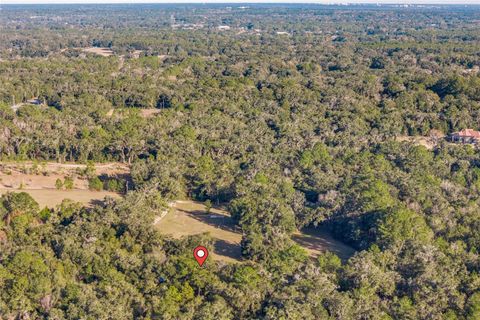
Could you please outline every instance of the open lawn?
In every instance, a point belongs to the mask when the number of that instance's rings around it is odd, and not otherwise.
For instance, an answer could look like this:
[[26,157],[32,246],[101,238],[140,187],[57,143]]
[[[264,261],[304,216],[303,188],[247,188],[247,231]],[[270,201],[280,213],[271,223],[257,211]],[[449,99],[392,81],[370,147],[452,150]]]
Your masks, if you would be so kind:
[[[224,210],[216,208],[212,208],[210,213],[206,212],[205,206],[201,203],[189,201],[177,201],[163,218],[156,223],[157,229],[162,233],[176,238],[208,232],[216,241],[212,254],[213,259],[231,262],[241,260],[241,249],[240,245],[241,237],[241,233],[235,227],[228,213]],[[306,249],[310,256],[314,257],[323,252],[328,251],[332,251],[345,261],[355,253],[355,250],[341,242],[333,238],[328,231],[322,228],[308,228],[293,235],[293,240]]]
[[170,235],[175,238],[180,238],[184,236],[204,233],[208,231],[215,240],[216,238],[215,248],[210,248],[210,254],[213,259],[231,262],[240,260],[241,254],[241,247],[240,249],[241,234],[234,230],[234,225],[231,220],[229,214],[223,210],[212,208],[210,213],[207,213],[204,205],[198,202],[184,201],[176,201],[170,211],[155,225],[162,234]]

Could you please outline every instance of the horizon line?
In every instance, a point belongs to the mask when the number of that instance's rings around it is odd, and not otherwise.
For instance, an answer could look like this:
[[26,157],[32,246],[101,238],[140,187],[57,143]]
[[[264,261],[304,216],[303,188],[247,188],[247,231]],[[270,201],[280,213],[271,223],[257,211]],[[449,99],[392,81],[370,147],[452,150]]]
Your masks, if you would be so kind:
[[0,5],[19,5],[70,4],[98,5],[103,4],[176,4],[258,4],[307,4],[330,5],[342,5],[346,6],[351,5],[413,5],[441,5],[443,6],[454,5],[473,6],[480,5],[480,0],[475,0],[471,1],[465,0],[406,0],[402,1],[396,0],[352,0],[348,1],[334,0],[314,0],[310,1],[306,0],[295,1],[289,0],[219,0],[177,0],[173,1],[151,0],[103,0],[5,0],[0,2]]

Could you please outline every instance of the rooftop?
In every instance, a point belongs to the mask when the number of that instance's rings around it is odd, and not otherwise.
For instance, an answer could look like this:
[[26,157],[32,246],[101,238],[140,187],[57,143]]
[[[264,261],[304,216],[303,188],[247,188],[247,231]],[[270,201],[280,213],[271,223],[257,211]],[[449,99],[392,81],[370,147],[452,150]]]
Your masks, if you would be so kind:
[[477,131],[473,129],[464,129],[458,132],[454,132],[453,135],[455,135],[463,137],[471,137],[480,138],[480,131]]

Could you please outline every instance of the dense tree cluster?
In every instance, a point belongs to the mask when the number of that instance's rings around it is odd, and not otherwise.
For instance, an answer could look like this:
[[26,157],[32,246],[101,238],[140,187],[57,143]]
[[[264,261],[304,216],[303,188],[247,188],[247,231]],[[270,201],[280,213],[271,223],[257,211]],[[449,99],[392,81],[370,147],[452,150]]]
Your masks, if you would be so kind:
[[[90,209],[66,202],[54,210],[42,209],[26,193],[7,194],[0,197],[0,316],[17,318],[170,319],[480,319],[480,157],[477,149],[469,145],[455,145],[439,139],[429,148],[398,137],[454,132],[468,127],[479,129],[480,93],[480,10],[475,7],[417,7],[409,8],[365,6],[255,5],[248,8],[230,8],[223,5],[154,6],[4,6],[0,26],[0,153],[2,160],[121,161],[130,164],[134,189],[125,198]],[[160,236],[152,227],[154,217],[170,199],[188,198],[226,205],[242,233],[243,263],[230,264],[208,261],[205,269],[197,269],[190,250],[199,237],[176,240]],[[327,252],[313,261],[290,237],[297,229],[322,225],[359,251],[346,262]],[[103,57],[81,50],[91,46],[112,48],[113,56]],[[41,101],[40,105],[21,104],[34,97]],[[91,180],[91,188],[102,188],[102,181]],[[231,29],[219,32],[218,25],[229,25]],[[205,244],[212,241],[207,235],[200,237]]]

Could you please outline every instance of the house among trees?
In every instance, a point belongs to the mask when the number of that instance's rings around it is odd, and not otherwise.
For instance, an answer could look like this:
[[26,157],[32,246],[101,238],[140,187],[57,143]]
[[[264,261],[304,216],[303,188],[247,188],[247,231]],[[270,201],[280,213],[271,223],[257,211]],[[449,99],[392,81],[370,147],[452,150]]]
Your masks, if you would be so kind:
[[478,131],[471,129],[464,129],[460,131],[452,133],[450,136],[450,140],[453,142],[458,143],[469,143],[473,144],[478,143],[480,142],[480,131]]

